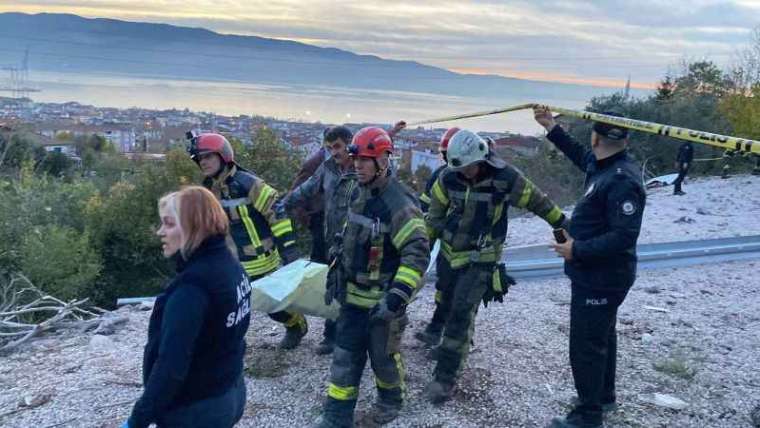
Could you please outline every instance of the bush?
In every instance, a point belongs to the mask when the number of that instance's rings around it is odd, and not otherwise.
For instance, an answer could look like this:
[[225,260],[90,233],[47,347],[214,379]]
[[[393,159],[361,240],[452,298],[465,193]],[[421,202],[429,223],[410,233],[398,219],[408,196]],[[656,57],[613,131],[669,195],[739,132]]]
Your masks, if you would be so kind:
[[91,294],[91,289],[102,268],[100,257],[90,244],[88,235],[79,232],[70,227],[51,225],[31,228],[24,236],[20,250],[20,268],[36,287],[60,299],[65,300],[87,297]]
[[88,200],[98,192],[91,183],[79,181],[69,182],[44,176],[42,177],[30,176],[20,180],[10,180],[0,181],[0,216],[3,220],[0,224],[0,271],[9,272],[19,269],[19,249],[25,235],[32,229],[50,225],[56,225],[72,229],[80,233],[85,233],[85,207]]

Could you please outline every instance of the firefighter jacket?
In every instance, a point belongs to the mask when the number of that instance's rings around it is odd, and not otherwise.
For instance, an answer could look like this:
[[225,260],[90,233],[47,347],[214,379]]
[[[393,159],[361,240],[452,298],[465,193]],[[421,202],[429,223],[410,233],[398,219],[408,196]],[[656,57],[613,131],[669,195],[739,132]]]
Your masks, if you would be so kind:
[[374,188],[361,187],[353,195],[343,236],[342,266],[347,281],[345,303],[364,308],[371,308],[388,292],[398,294],[407,304],[423,284],[423,276],[429,261],[429,243],[422,214],[416,203],[416,197],[392,176],[388,180],[382,187]]
[[325,222],[324,227],[326,242],[332,242],[334,236],[341,231],[345,222],[351,195],[358,186],[355,173],[352,169],[343,173],[334,158],[324,161],[311,177],[297,187],[287,196],[283,199],[282,204],[288,212],[305,205],[316,198],[321,198],[325,204]]
[[252,173],[236,165],[224,169],[215,179],[208,178],[202,183],[218,197],[230,220],[230,234],[236,246],[239,259],[249,277],[258,277],[276,270],[280,264],[280,257],[286,250],[291,251],[295,249],[295,236],[291,220],[281,214],[276,213],[274,207],[278,192]]
[[507,233],[508,219],[507,211],[510,205],[526,209],[541,217],[554,227],[561,227],[566,217],[556,205],[517,169],[497,157],[482,163],[480,174],[472,184],[459,172],[449,169],[443,171],[431,189],[431,203],[427,218],[427,224],[431,239],[437,238],[441,240],[441,253],[449,262],[453,269],[461,268],[471,263],[494,263],[499,261]]
[[424,214],[428,212],[431,200],[431,191],[433,186],[441,173],[447,168],[446,163],[436,169],[431,175],[431,176],[426,183],[425,188],[419,199],[421,208]]

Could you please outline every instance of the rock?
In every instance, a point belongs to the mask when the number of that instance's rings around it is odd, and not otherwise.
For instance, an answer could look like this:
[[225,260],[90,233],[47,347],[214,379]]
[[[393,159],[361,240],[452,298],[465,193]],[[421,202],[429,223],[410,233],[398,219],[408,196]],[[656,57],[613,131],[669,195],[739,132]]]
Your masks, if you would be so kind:
[[666,394],[652,393],[654,394],[647,394],[641,396],[642,401],[661,407],[669,408],[675,410],[682,410],[688,407],[688,403],[676,397]]
[[654,337],[650,334],[649,333],[645,333],[641,335],[641,342],[644,344],[648,344],[653,342],[654,341]]
[[38,407],[50,401],[53,395],[49,393],[41,393],[36,395],[27,395],[22,398],[18,405],[19,407],[23,407],[30,408]]
[[674,223],[679,224],[691,224],[696,222],[697,221],[687,216],[683,216],[678,219],[674,221]]
[[154,301],[145,301],[140,303],[139,307],[138,307],[140,311],[149,311],[153,309],[154,305]]
[[102,335],[98,335],[96,334],[90,339],[89,346],[92,351],[109,351],[114,348],[114,343],[111,339],[106,336]]
[[699,215],[711,215],[713,214],[703,208],[697,208],[696,213]]
[[108,315],[103,317],[100,323],[97,328],[94,332],[97,335],[110,335],[114,333],[118,325],[123,324],[129,321],[129,318],[125,316],[120,316]]

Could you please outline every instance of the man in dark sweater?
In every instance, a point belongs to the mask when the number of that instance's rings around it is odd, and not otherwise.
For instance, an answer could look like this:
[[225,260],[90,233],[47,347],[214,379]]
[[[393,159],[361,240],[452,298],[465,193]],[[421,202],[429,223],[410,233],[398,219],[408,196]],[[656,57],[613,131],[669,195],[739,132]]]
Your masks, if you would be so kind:
[[674,183],[674,195],[686,195],[682,190],[682,184],[687,174],[693,160],[694,150],[693,146],[691,142],[686,141],[679,146],[676,162],[676,167],[678,170],[678,176]]

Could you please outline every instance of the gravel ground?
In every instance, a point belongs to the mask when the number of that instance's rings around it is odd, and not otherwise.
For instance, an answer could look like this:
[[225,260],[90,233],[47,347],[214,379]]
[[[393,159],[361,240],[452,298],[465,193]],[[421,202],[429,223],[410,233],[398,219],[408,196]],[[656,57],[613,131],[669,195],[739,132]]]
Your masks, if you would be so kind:
[[[696,269],[672,269],[643,272],[620,311],[619,410],[611,416],[608,427],[750,427],[750,409],[760,401],[760,373],[757,368],[760,289],[756,277],[757,263],[723,263]],[[567,359],[569,292],[567,279],[522,282],[510,292],[508,302],[482,310],[477,321],[474,348],[453,401],[439,409],[425,402],[421,392],[431,376],[433,365],[426,357],[426,350],[413,339],[411,332],[423,327],[433,307],[431,286],[410,309],[411,324],[404,340],[409,392],[408,405],[397,422],[388,426],[407,427],[538,427],[567,410],[566,402],[574,395]],[[133,401],[140,395],[140,351],[145,339],[149,312],[121,309],[131,321],[108,339],[86,335],[47,336],[20,352],[4,358],[0,371],[0,416],[1,426],[46,428],[55,426],[114,427],[128,415]],[[283,330],[263,315],[255,315],[249,337],[250,349],[247,359],[248,406],[241,427],[307,426],[319,414],[330,358],[312,353],[322,334],[319,320],[311,319],[311,330],[301,347],[292,353],[275,349]],[[654,392],[674,395],[690,404],[679,412],[645,403],[645,395]],[[363,378],[359,413],[367,409],[375,395],[368,369]],[[644,306],[667,309],[665,313]],[[34,408],[35,402],[50,400]],[[20,406],[25,401],[33,406]]]
[[[667,242],[755,235],[760,235],[760,223],[756,220],[760,211],[760,176],[740,175],[723,180],[715,178],[701,178],[686,181],[683,188],[688,194],[681,196],[672,196],[672,186],[649,190],[639,243]],[[550,227],[541,219],[530,214],[510,220],[507,243],[512,247],[550,243],[553,239]],[[568,214],[572,212],[572,207],[567,207],[563,210]]]
[[[758,262],[726,263],[686,268],[643,271],[619,313],[618,395],[622,407],[609,418],[608,427],[751,427],[750,410],[760,403],[760,373],[757,369],[760,335]],[[521,282],[510,293],[506,302],[482,310],[476,323],[475,344],[454,399],[442,408],[426,403],[421,391],[430,379],[434,365],[426,358],[427,350],[413,339],[412,332],[423,328],[433,308],[432,288],[429,284],[409,310],[411,323],[404,340],[404,355],[407,365],[408,405],[392,427],[540,427],[568,410],[567,403],[574,394],[567,356],[569,304],[569,283],[565,278]],[[117,427],[127,416],[140,392],[141,351],[146,338],[149,312],[123,307],[118,313],[129,315],[130,321],[110,337],[62,332],[42,337],[20,351],[0,359],[0,427]],[[249,334],[249,351],[246,358],[248,403],[241,427],[306,427],[319,415],[331,358],[313,354],[322,332],[321,320],[310,319],[311,330],[299,349],[286,353],[275,348],[284,331],[264,315],[255,314]],[[739,177],[727,181],[694,181],[684,188],[690,194],[680,198],[668,197],[669,189],[655,190],[650,196],[642,241],[646,242],[755,234],[760,233],[756,218],[760,212],[759,177]],[[646,396],[653,393],[669,394],[689,403],[685,409],[678,411],[647,404]],[[518,220],[511,225],[512,243],[546,225],[536,218]],[[358,413],[364,413],[374,397],[373,382],[368,369],[363,380]],[[542,229],[548,236],[522,240],[524,245],[549,241],[548,229]],[[679,216],[693,217],[698,223],[673,224]],[[695,214],[698,207],[709,214]]]

